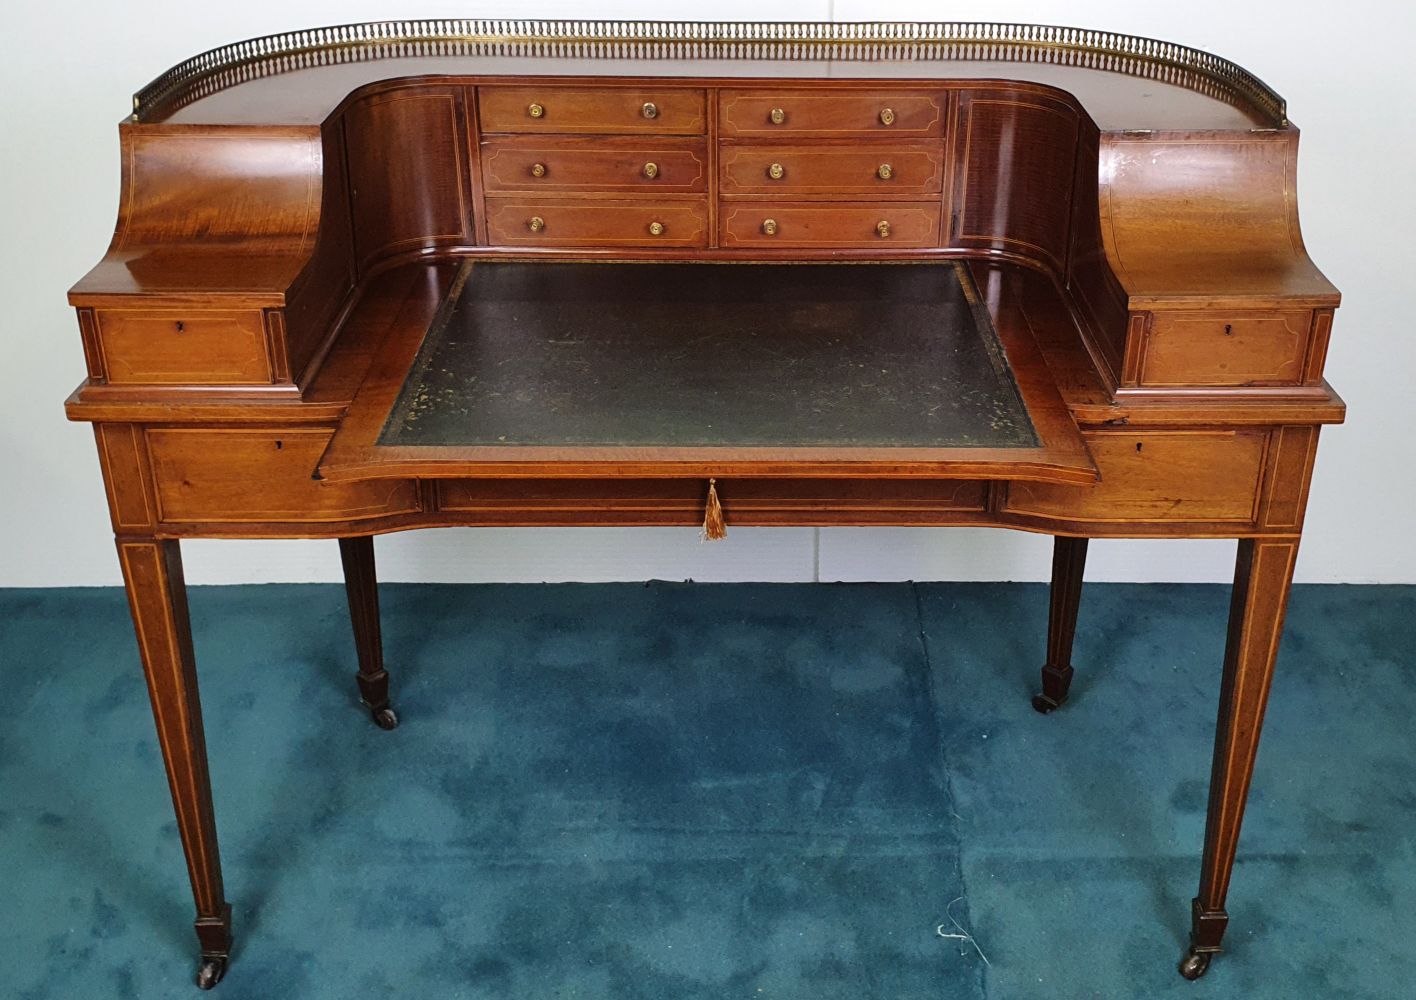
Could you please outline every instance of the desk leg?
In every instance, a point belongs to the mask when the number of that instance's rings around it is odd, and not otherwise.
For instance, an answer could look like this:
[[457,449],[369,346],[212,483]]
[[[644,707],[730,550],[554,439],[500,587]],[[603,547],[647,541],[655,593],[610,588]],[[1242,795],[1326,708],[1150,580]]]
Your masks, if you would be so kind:
[[1073,674],[1071,658],[1089,539],[1057,536],[1054,540],[1046,661],[1042,671],[1042,692],[1032,699],[1033,708],[1042,713],[1049,713],[1066,701]]
[[1205,973],[1212,956],[1218,952],[1229,919],[1224,908],[1292,579],[1298,544],[1297,538],[1280,539],[1243,539],[1239,544],[1222,679],[1199,894],[1192,902],[1191,943],[1178,968],[1183,977],[1195,980]]
[[201,950],[201,964],[196,983],[205,990],[215,986],[224,973],[231,951],[231,908],[224,896],[204,735],[179,545],[176,540],[118,539],[117,546],[160,743],[196,905],[195,927]]
[[359,667],[356,678],[363,704],[369,709],[376,724],[387,731],[398,726],[398,717],[390,706],[388,673],[384,670],[373,539],[371,535],[339,539],[346,589],[357,652]]

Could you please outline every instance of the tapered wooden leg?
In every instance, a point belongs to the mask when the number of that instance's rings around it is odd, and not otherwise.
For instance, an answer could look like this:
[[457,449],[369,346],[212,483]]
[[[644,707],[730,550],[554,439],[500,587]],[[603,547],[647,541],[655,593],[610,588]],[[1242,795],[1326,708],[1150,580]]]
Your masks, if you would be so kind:
[[1071,659],[1088,545],[1088,539],[1057,536],[1054,541],[1046,662],[1042,669],[1042,692],[1033,698],[1032,703],[1037,712],[1048,713],[1066,701],[1073,674]]
[[373,539],[371,535],[339,539],[346,589],[356,646],[359,667],[356,678],[362,701],[369,709],[376,724],[387,731],[398,726],[398,719],[390,705],[388,673],[384,670]]
[[1212,956],[1218,952],[1228,921],[1225,904],[1297,554],[1298,539],[1242,539],[1239,544],[1222,680],[1199,893],[1193,901],[1191,943],[1179,966],[1184,978],[1195,979],[1204,974]]
[[215,986],[224,973],[231,951],[231,909],[224,896],[201,712],[179,546],[175,540],[118,539],[117,546],[179,830],[187,862],[197,913],[195,927],[202,953],[197,982],[203,989]]

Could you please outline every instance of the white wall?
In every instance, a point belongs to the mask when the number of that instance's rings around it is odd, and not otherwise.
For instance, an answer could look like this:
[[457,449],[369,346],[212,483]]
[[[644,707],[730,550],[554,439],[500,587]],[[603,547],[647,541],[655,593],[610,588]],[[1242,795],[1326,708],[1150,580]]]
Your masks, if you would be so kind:
[[[60,405],[84,372],[76,325],[63,293],[103,253],[113,226],[119,174],[115,124],[127,112],[130,93],[175,62],[210,47],[255,35],[331,23],[406,17],[615,17],[661,19],[931,20],[949,18],[1057,22],[1155,36],[1218,52],[1253,70],[1284,95],[1304,133],[1300,161],[1300,202],[1308,250],[1346,296],[1334,329],[1328,375],[1352,406],[1348,424],[1324,431],[1298,575],[1304,581],[1416,582],[1416,543],[1411,499],[1416,493],[1413,405],[1416,341],[1410,328],[1416,275],[1415,129],[1416,75],[1404,50],[1416,27],[1410,4],[1356,0],[1341,6],[1303,2],[1142,4],[1127,0],[968,3],[796,0],[774,4],[541,0],[484,4],[358,0],[247,0],[239,4],[131,0],[127,3],[31,3],[11,6],[0,47],[4,126],[0,156],[0,478],[0,586],[110,584],[119,581],[94,450],[88,426],[65,423]],[[1043,579],[1048,569],[1048,540],[1015,532],[893,529],[740,529],[724,543],[702,546],[691,529],[418,531],[380,540],[381,574],[389,580],[824,579]],[[186,545],[188,578],[194,582],[338,579],[333,542],[199,542]],[[1228,580],[1233,544],[1217,542],[1109,542],[1094,544],[1089,578],[1118,580]]]

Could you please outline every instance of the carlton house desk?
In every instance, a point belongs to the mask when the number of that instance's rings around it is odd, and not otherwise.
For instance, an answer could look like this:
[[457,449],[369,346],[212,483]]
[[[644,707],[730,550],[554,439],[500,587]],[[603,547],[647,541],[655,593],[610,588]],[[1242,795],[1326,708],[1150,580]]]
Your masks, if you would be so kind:
[[1022,25],[419,21],[315,29],[225,46],[175,66],[140,92],[121,127],[122,190],[115,236],[105,256],[71,291],[89,370],[67,413],[93,425],[118,549],[196,905],[201,987],[215,986],[230,959],[233,914],[223,885],[179,548],[189,538],[337,538],[343,557],[363,702],[385,730],[397,725],[381,653],[373,536],[428,526],[701,525],[709,538],[740,525],[992,525],[1056,537],[1039,712],[1063,706],[1088,538],[1233,538],[1238,546],[1204,841],[1183,976],[1199,978],[1222,945],[1230,880],[1322,424],[1341,422],[1345,406],[1322,377],[1337,292],[1309,259],[1300,236],[1294,183],[1298,134],[1276,92],[1230,61],[1177,45],[1101,32]]

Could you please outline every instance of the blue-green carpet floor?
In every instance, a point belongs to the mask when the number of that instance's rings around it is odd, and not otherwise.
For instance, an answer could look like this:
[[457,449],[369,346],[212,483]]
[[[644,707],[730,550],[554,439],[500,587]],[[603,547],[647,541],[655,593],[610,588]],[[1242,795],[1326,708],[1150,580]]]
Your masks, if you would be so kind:
[[[1175,975],[1196,883],[1227,599],[1225,587],[1089,585],[1083,599],[1072,703],[1047,718],[1029,708],[1046,626],[1046,588],[1029,585],[654,585],[384,586],[385,645],[402,727],[385,734],[355,707],[352,648],[341,589],[328,586],[194,588],[191,602],[228,895],[235,905],[237,951],[218,998],[510,998],[514,1000],[967,1000],[974,998],[1319,998],[1416,997],[1416,588],[1302,587],[1295,591],[1231,896],[1228,949],[1200,983]],[[0,591],[0,688],[8,695],[0,751],[0,996],[22,998],[195,998],[191,900],[123,595],[113,589]]]

